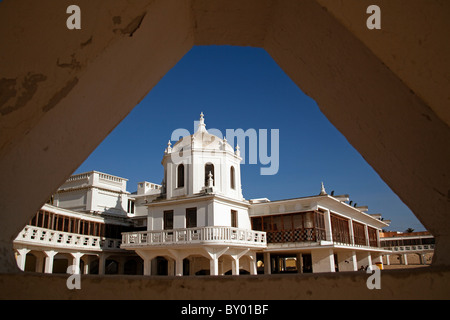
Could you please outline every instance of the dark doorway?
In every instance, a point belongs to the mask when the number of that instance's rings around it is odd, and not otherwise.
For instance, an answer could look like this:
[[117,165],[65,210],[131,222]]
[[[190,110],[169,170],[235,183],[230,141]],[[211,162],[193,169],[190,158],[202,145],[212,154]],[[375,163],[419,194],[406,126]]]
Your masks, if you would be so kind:
[[163,257],[157,257],[157,275],[168,275],[168,261]]
[[311,254],[302,254],[303,264],[303,273],[312,273],[312,259]]

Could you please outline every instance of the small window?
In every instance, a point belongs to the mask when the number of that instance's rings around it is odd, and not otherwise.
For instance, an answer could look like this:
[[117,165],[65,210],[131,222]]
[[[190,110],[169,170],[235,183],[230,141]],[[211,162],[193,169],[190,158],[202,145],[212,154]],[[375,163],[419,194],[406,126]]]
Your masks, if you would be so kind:
[[235,189],[235,170],[233,166],[231,166],[230,171],[230,183],[231,189]]
[[186,228],[193,228],[197,227],[197,208],[187,208],[186,211]]
[[177,187],[180,188],[180,187],[184,187],[184,166],[183,164],[179,164],[177,168]]
[[231,210],[231,227],[235,227],[236,228],[238,224],[237,217],[237,211],[235,210]]
[[127,212],[131,214],[135,214],[134,213],[135,204],[134,201],[129,199],[128,202]]
[[169,210],[171,211],[164,211],[164,224],[163,229],[166,230],[172,230],[173,228],[173,210]]

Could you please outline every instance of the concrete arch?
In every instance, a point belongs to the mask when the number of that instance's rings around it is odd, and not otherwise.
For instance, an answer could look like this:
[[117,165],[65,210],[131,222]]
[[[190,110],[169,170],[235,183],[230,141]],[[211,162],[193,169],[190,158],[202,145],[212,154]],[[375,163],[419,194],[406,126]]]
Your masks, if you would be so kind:
[[[82,8],[83,22],[82,29],[74,32],[65,28],[67,2],[45,0],[34,3],[3,1],[0,5],[0,36],[9,47],[1,53],[0,144],[1,205],[0,247],[3,253],[0,258],[0,272],[17,272],[11,241],[57,186],[61,185],[106,136],[193,45],[234,45],[263,47],[302,90],[316,100],[322,111],[436,238],[434,265],[450,266],[450,215],[450,171],[448,91],[449,46],[444,37],[450,28],[445,12],[449,10],[449,3],[423,1],[411,6],[407,1],[388,2],[379,0],[383,5],[383,12],[403,12],[399,15],[386,14],[381,33],[371,33],[365,26],[365,9],[370,2],[319,0],[292,1],[262,0],[237,1],[177,0],[137,1],[133,3],[79,0],[78,5]],[[23,201],[17,198],[25,183],[38,187]],[[434,21],[432,30],[410,20],[410,16]]]

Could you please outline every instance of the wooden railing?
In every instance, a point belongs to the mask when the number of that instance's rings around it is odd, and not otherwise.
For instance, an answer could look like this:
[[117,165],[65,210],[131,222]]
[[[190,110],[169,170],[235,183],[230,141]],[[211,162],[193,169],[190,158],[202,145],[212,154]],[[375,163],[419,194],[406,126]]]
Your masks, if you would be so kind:
[[122,233],[122,248],[131,247],[153,246],[174,245],[203,244],[221,244],[242,245],[254,247],[266,247],[266,233],[264,232],[230,227],[216,226],[209,226],[207,227],[186,228],[169,230],[148,231],[132,232]]
[[320,229],[316,228],[301,228],[297,229],[278,231],[267,231],[267,242],[270,243],[296,242],[317,242],[322,240],[326,240],[326,234],[325,230]]

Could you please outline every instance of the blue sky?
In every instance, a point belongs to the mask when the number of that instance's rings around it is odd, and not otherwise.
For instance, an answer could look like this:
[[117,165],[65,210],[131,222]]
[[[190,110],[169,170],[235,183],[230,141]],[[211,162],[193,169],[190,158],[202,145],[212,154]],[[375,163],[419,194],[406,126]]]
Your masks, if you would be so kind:
[[388,230],[404,231],[409,226],[417,231],[426,230],[410,211],[380,178],[377,174],[320,111],[316,103],[299,89],[264,50],[259,48],[222,46],[197,46],[185,55],[97,148],[74,173],[95,170],[123,177],[128,179],[128,191],[132,192],[137,189],[137,183],[141,181],[161,182],[163,175],[161,160],[167,143],[175,129],[184,128],[193,134],[195,121],[199,119],[200,112],[204,112],[206,128],[216,128],[225,133],[226,129],[279,129],[279,169],[277,175],[260,175],[260,169],[264,164],[241,164],[243,194],[246,199],[265,197],[275,200],[315,195],[319,193],[322,180],[328,193],[334,190],[336,194],[349,194],[352,201],[369,207],[369,213],[381,213],[385,219],[393,220]]

